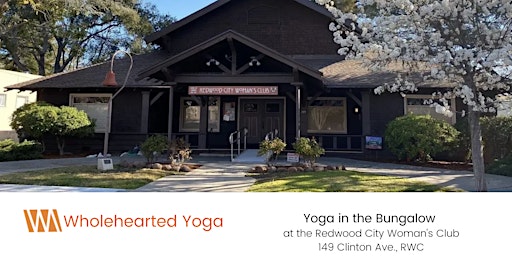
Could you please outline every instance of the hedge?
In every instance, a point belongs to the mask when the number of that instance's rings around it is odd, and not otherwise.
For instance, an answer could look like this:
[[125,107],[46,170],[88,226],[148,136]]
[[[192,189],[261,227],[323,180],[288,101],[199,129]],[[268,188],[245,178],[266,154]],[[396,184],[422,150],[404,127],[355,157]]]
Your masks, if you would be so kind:
[[11,161],[24,160],[37,159],[42,158],[42,147],[40,143],[33,141],[24,141],[20,143],[15,142],[11,139],[8,139],[0,141],[0,161]]

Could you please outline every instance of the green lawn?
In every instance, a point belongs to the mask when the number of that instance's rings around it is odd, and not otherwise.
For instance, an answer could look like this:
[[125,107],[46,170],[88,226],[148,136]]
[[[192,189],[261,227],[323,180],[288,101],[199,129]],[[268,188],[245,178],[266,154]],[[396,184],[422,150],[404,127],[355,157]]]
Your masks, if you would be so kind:
[[45,170],[24,172],[0,175],[0,183],[34,185],[63,186],[90,187],[108,188],[129,189],[135,189],[163,177],[183,173],[178,173],[169,171],[150,169],[126,169],[120,170],[117,166],[115,170],[102,172],[98,171],[96,166],[79,166],[75,167],[68,167]]
[[349,171],[327,171],[325,172],[289,173],[266,174],[253,176],[258,181],[248,190],[251,192],[424,192],[447,191],[456,191],[446,188],[441,188],[435,185],[421,182],[412,181],[406,178],[377,175],[365,173]]

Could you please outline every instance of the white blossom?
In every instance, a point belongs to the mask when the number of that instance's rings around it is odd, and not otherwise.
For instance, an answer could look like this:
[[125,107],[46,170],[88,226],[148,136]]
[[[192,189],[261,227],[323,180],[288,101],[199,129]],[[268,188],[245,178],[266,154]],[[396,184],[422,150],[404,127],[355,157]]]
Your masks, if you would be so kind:
[[[322,0],[315,1],[325,6],[335,16],[336,24],[330,25],[334,40],[340,47],[338,53],[349,59],[362,59],[370,70],[375,71],[386,69],[387,64],[398,61],[404,63],[403,74],[426,73],[423,82],[435,85],[440,83],[451,85],[450,96],[459,98],[473,110],[484,112],[495,112],[496,98],[483,95],[502,93],[510,90],[512,75],[512,2],[504,0],[482,0],[478,1],[456,0],[359,0],[360,13],[343,13],[334,7],[332,1]],[[373,91],[379,95],[384,92],[417,91],[418,85],[406,76],[398,76],[394,83],[380,86]],[[347,20],[356,21],[361,33],[354,33],[354,27],[344,26]],[[369,6],[374,10],[373,14],[377,11],[377,15],[366,15]],[[429,69],[416,63],[428,63]]]

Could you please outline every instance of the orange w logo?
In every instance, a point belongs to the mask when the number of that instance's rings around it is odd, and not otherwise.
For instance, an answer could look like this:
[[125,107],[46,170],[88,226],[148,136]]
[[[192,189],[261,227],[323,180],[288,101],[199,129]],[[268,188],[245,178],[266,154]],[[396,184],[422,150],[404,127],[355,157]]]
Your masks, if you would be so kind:
[[30,232],[62,232],[62,230],[58,214],[56,209],[51,210],[51,211],[47,209],[43,210],[36,210],[33,209],[29,210],[24,210],[24,213],[29,233]]

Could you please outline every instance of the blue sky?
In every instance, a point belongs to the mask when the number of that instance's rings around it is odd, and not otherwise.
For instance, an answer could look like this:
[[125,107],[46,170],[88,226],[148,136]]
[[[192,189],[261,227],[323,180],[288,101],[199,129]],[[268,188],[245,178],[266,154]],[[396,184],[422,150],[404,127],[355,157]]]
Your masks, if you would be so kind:
[[145,0],[146,2],[150,2],[156,5],[160,11],[160,12],[164,14],[168,14],[178,19],[179,20],[212,3],[216,0]]

